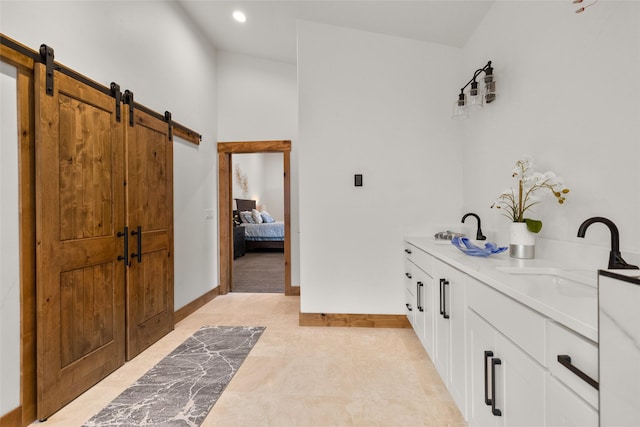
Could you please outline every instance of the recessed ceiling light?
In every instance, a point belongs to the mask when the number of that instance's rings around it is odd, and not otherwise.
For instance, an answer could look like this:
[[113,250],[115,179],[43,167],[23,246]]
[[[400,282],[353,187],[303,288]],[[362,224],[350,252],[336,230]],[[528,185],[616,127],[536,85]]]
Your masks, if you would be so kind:
[[246,21],[247,19],[245,14],[241,11],[237,10],[233,12],[233,18],[237,21],[241,23],[247,22]]

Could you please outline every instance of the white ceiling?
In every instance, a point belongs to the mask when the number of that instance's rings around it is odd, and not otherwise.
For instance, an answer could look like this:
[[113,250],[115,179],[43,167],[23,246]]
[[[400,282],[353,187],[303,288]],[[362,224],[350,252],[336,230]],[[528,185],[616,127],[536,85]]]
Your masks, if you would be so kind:
[[[292,63],[296,62],[296,21],[300,19],[368,31],[459,47],[464,45],[495,0],[414,0],[410,1],[398,0],[375,1],[361,0],[342,1],[316,0],[281,1],[265,0],[254,1],[198,0],[178,0],[185,11],[218,49]],[[247,15],[247,22],[242,25],[231,17],[233,11],[240,9]]]

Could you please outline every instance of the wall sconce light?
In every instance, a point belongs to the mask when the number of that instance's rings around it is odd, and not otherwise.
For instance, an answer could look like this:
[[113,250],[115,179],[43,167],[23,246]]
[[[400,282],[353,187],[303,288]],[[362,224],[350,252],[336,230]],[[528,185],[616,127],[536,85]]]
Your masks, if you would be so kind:
[[[484,104],[493,102],[496,98],[495,85],[495,78],[493,72],[492,62],[489,61],[484,67],[475,71],[471,80],[461,89],[457,100],[454,104],[453,113],[453,118],[464,118],[468,117],[468,112],[483,108]],[[478,84],[478,77],[484,72],[484,83],[481,88]],[[464,91],[470,85],[469,95],[467,96]]]

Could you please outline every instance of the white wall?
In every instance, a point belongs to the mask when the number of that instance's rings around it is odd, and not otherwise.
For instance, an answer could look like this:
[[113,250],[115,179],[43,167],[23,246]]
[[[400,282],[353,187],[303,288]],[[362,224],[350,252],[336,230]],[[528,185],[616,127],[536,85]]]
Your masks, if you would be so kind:
[[[240,141],[292,140],[291,163],[291,235],[292,258],[291,263],[292,285],[297,286],[300,282],[299,263],[298,165],[298,107],[296,65],[283,62],[273,61],[228,52],[220,51],[217,56],[218,118],[218,141]],[[283,219],[284,214],[281,215],[274,209],[278,202],[267,201],[267,210],[278,219]],[[250,182],[250,187],[257,185]]]
[[284,187],[283,182],[284,160],[283,155],[274,153],[264,153],[264,180],[262,201],[269,213],[276,219],[282,221],[284,220]]
[[179,308],[218,285],[217,252],[217,220],[205,220],[204,209],[216,210],[217,179],[216,168],[216,121],[215,52],[212,46],[199,35],[176,3],[160,1],[123,2],[101,1],[82,2],[72,1],[16,2],[2,0],[1,32],[36,50],[43,42],[54,48],[56,60],[107,86],[114,80],[123,88],[132,90],[137,101],[159,112],[171,111],[175,120],[201,133],[204,139],[199,147],[177,141],[174,145],[175,285],[175,309]]
[[[549,238],[570,253],[599,252],[594,258],[587,258],[597,268],[606,268],[610,237],[607,227],[597,224],[590,227],[584,240],[576,238],[577,230],[582,221],[592,216],[603,216],[615,221],[621,233],[621,248],[627,262],[640,261],[632,252],[640,252],[640,105],[640,2],[601,1],[581,14],[574,14],[575,5],[565,2],[496,2],[464,49],[464,69],[470,77],[475,69],[492,59],[495,68],[498,100],[459,124],[464,131],[464,208],[481,214],[486,229],[506,233],[510,222],[489,207],[498,194],[513,183],[510,173],[514,163],[524,154],[531,154],[543,170],[551,170],[562,176],[571,190],[563,207],[548,198],[531,216],[543,220],[542,241]],[[589,246],[596,245],[602,250],[593,252]],[[452,100],[456,93],[454,86],[450,91]],[[551,254],[538,252],[537,256],[543,257]]]
[[[245,154],[233,154],[231,162],[232,164],[232,194],[233,198],[253,199],[260,203],[262,202],[261,198],[263,185],[264,167],[261,153],[247,153]],[[246,187],[242,186],[246,183]],[[240,177],[237,176],[239,173]]]
[[0,137],[0,305],[0,417],[19,406],[20,402],[20,294],[19,244],[18,171],[18,140],[16,68],[0,61],[0,115],[2,122]]
[[[301,290],[301,312],[398,314],[402,312],[403,300],[398,273],[402,271],[402,226],[407,223],[459,221],[462,199],[460,132],[450,119],[451,108],[459,81],[455,74],[462,66],[461,50],[437,45],[308,22],[298,22],[299,115],[299,167]],[[355,173],[363,173],[364,187],[355,188],[353,182]]]
[[[249,153],[245,154],[232,154],[232,190],[233,198],[239,198],[252,199],[257,201],[258,205],[266,209],[271,216],[280,221],[284,221],[283,172],[284,168],[283,159],[283,154],[279,153]],[[246,193],[236,178],[236,168],[239,167],[240,174],[247,179],[247,191]]]
[[220,141],[237,141],[292,140],[297,137],[297,106],[296,65],[283,62],[272,61],[230,52],[219,51],[217,57],[218,109],[218,136]]

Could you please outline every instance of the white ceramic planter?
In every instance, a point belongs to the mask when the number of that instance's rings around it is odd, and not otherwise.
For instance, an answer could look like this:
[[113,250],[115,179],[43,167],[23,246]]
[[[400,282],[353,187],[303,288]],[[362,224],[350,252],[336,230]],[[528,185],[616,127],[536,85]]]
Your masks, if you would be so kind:
[[526,223],[519,223],[515,222],[511,223],[510,234],[510,247],[509,245],[510,258],[531,259],[535,257],[535,240],[536,234],[528,231]]

